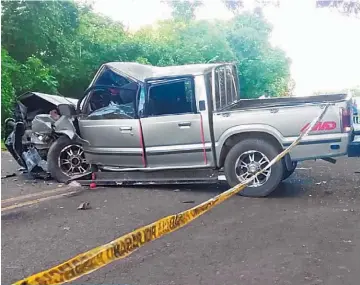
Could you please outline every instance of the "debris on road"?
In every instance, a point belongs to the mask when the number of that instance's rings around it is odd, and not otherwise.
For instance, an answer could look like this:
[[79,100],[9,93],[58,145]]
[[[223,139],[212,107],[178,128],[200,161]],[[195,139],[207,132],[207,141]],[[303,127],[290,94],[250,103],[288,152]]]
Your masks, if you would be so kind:
[[91,179],[92,181],[89,186],[91,190],[92,189],[95,189],[97,186],[95,181],[96,177],[96,174],[94,173],[91,174]]
[[71,186],[69,187],[80,187],[81,185],[81,184],[75,181],[73,181],[67,185]]
[[24,174],[28,173],[27,169],[23,167],[20,167],[20,169],[19,167],[17,171],[23,174]]
[[10,173],[12,174],[8,174],[1,177],[1,179],[9,178],[17,176],[16,175],[16,173]]
[[86,210],[91,209],[90,203],[88,202],[84,202],[80,204],[77,209],[80,210]]
[[225,175],[219,175],[218,178],[219,181],[226,181],[226,179]]
[[191,200],[187,201],[182,201],[182,203],[195,203],[195,201],[194,200]]

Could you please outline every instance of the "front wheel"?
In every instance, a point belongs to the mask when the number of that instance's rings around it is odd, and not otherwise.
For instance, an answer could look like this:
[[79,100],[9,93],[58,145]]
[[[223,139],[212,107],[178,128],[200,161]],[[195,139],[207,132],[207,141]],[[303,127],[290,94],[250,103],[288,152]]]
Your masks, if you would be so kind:
[[51,146],[48,153],[47,158],[48,170],[53,178],[62,183],[66,182],[73,176],[83,174],[89,171],[90,167],[85,158],[83,149],[81,145],[73,143],[69,138],[65,136],[60,136]]
[[[274,145],[266,141],[259,139],[245,139],[234,146],[229,152],[225,160],[224,168],[225,174],[228,184],[232,187],[242,182],[243,182],[261,169],[265,168],[275,156],[277,156],[279,152]],[[256,177],[251,184],[238,194],[243,196],[254,197],[263,197],[268,196],[271,192],[275,190],[282,180],[284,173],[284,164],[280,161],[273,165],[273,166]]]

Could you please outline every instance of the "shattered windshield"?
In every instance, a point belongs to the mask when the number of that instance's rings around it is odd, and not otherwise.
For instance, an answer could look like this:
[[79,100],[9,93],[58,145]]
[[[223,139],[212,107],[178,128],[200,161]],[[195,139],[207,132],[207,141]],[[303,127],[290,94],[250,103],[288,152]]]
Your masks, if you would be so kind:
[[131,119],[136,117],[135,111],[136,97],[139,86],[137,83],[130,80],[125,77],[120,75],[109,69],[106,69],[99,77],[93,86],[100,86],[91,92],[89,104],[88,118],[93,120],[100,119]]
[[108,106],[99,109],[95,111],[88,116],[89,119],[130,119],[135,118],[135,111],[134,104],[135,103],[131,102],[127,104],[123,104],[121,105],[111,101]]

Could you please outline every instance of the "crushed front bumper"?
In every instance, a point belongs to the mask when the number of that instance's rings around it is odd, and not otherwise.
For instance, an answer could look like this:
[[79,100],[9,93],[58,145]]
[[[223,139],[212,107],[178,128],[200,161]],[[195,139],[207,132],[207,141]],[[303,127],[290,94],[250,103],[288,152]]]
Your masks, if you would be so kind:
[[25,125],[21,122],[15,122],[12,120],[6,121],[7,127],[13,128],[13,129],[8,136],[4,142],[5,146],[9,152],[21,167],[25,169],[27,172],[32,174],[36,176],[46,177],[48,176],[47,169],[47,162],[43,159],[41,157],[38,151],[35,147],[29,147],[23,144],[23,139],[25,132]]

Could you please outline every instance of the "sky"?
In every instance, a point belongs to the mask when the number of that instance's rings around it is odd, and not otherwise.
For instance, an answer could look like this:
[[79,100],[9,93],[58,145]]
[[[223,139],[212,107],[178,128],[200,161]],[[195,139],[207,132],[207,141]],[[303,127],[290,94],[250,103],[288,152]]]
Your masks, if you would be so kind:
[[[337,12],[326,9],[316,9],[314,0],[280,0],[280,7],[270,7],[264,8],[265,17],[274,25],[271,41],[273,45],[282,48],[291,59],[291,76],[296,81],[295,96],[306,96],[315,91],[334,91],[345,88],[349,88],[360,85],[360,18],[344,16]],[[135,31],[143,26],[153,24],[157,21],[169,18],[171,14],[170,8],[159,0],[94,0],[94,10],[124,23],[130,30]],[[197,19],[229,19],[232,15],[219,0],[204,0],[205,4],[196,14]],[[247,7],[252,8],[252,0],[247,0]]]

